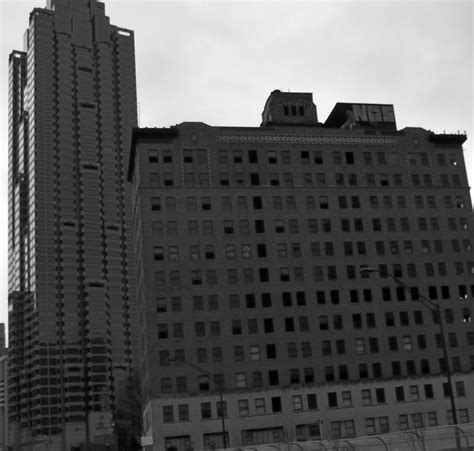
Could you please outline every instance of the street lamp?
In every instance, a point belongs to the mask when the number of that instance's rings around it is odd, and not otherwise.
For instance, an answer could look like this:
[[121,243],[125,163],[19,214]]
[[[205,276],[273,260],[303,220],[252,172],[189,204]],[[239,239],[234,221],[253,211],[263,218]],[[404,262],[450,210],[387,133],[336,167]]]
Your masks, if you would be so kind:
[[[419,300],[423,306],[432,312],[437,312],[438,322],[440,333],[440,340],[442,348],[445,370],[447,378],[448,388],[451,407],[455,431],[456,450],[462,451],[462,448],[458,431],[458,424],[457,417],[454,394],[452,383],[452,376],[450,367],[448,351],[445,337],[443,321],[439,302],[435,302],[418,293],[417,294],[417,300]],[[364,267],[359,270],[360,274],[378,272],[382,277],[386,276],[392,279],[408,293],[413,294],[412,288],[406,284],[394,275],[384,271],[369,267]]]
[[197,365],[184,359],[177,360],[172,358],[168,358],[168,361],[173,362],[185,363],[195,369],[200,373],[213,381],[215,385],[217,385],[219,392],[220,414],[222,429],[223,445],[225,450],[227,447],[227,434],[225,424],[225,415],[223,399],[223,392],[222,381],[217,379],[212,373],[210,373]]

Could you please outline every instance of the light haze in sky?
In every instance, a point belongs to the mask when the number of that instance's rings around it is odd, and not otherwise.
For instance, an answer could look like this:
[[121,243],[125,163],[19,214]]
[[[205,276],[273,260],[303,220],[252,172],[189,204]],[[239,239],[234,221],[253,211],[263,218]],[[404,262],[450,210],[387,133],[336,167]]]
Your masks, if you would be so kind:
[[[473,113],[473,2],[469,1],[305,1],[173,1],[105,0],[105,7],[112,24],[135,30],[135,43],[138,99],[140,106],[140,127],[164,127],[187,121],[205,122],[210,125],[259,126],[264,103],[271,91],[313,92],[319,119],[323,123],[337,102],[378,103],[394,104],[398,129],[409,126],[420,127],[440,133],[467,132],[468,140],[464,145],[469,181],[474,182],[474,156],[472,151]],[[34,7],[45,7],[47,0],[0,0],[0,210],[0,322],[7,321],[7,302],[8,134],[8,55],[13,50],[23,50],[23,34],[28,25],[29,14]]]

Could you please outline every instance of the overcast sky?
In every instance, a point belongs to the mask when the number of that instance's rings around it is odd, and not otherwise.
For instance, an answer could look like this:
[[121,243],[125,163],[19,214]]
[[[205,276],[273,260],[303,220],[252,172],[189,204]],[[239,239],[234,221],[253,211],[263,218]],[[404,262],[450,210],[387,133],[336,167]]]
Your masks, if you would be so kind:
[[[135,30],[137,82],[141,126],[158,127],[173,125],[185,121],[200,121],[215,125],[259,126],[265,100],[273,89],[313,93],[320,121],[324,121],[336,102],[385,103],[394,104],[398,128],[416,126],[439,132],[467,131],[469,140],[464,144],[470,182],[474,182],[474,156],[472,150],[473,112],[473,5],[471,1],[313,1],[264,1],[258,2],[222,1],[191,1],[173,2],[125,0],[105,0],[106,12],[112,24]],[[0,322],[7,318],[7,131],[8,55],[13,49],[22,51],[23,33],[27,26],[29,14],[34,7],[45,7],[46,1],[0,0],[1,95],[0,100],[0,207],[2,212],[0,224]]]

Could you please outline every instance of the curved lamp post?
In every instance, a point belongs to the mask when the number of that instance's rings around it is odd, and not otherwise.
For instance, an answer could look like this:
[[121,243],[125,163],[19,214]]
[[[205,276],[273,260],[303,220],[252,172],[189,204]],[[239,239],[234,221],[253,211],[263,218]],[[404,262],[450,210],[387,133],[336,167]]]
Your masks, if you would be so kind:
[[[423,306],[432,312],[437,312],[438,323],[440,331],[440,340],[442,348],[446,376],[448,385],[449,395],[455,430],[456,451],[462,451],[462,448],[459,435],[457,428],[458,423],[452,381],[452,376],[450,367],[448,351],[445,337],[443,321],[439,302],[435,302],[418,293],[417,294],[417,300],[419,300]],[[412,288],[406,284],[394,275],[384,271],[369,267],[359,269],[360,274],[373,273],[378,273],[383,277],[388,277],[393,280],[406,291],[411,294],[413,294]]]
[[213,381],[215,385],[217,385],[219,392],[220,411],[220,415],[222,427],[222,433],[224,449],[228,448],[227,447],[227,434],[225,424],[225,415],[223,399],[223,391],[222,382],[216,379],[215,376],[197,365],[184,359],[176,360],[177,359],[168,358],[168,361],[176,363],[177,362],[186,364],[198,371],[201,374],[207,377]]

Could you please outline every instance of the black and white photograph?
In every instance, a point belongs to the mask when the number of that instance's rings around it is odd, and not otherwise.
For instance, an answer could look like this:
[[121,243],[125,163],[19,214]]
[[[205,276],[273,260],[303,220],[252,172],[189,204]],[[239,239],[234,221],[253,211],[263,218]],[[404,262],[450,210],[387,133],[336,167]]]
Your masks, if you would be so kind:
[[0,219],[0,451],[474,451],[474,214],[470,184],[474,182],[473,125],[473,2],[469,0],[173,0],[0,0]]

